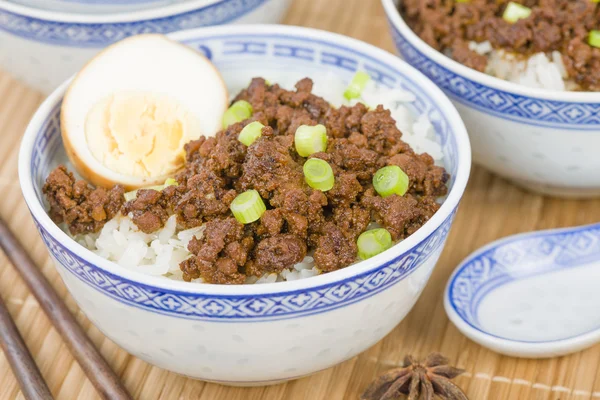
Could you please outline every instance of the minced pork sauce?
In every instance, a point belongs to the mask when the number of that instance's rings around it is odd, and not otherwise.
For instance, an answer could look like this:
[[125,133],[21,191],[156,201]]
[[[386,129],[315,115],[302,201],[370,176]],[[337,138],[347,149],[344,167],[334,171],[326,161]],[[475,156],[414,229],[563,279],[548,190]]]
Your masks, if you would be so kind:
[[[97,232],[109,220],[120,212],[131,216],[134,223],[146,234],[162,228],[169,216],[176,213],[179,230],[205,225],[203,237],[190,241],[188,249],[194,255],[180,264],[185,281],[200,278],[209,283],[243,284],[247,277],[280,272],[302,261],[307,254],[313,254],[316,266],[324,273],[348,266],[357,260],[357,238],[373,220],[388,230],[397,242],[416,231],[440,208],[437,199],[447,193],[448,174],[427,154],[416,154],[401,138],[402,134],[388,111],[381,106],[370,110],[363,104],[335,108],[322,98],[311,94],[313,83],[308,77],[296,83],[296,90],[290,91],[257,78],[233,100],[247,100],[255,112],[250,119],[229,126],[212,137],[203,137],[186,144],[186,168],[175,177],[179,185],[168,186],[162,191],[139,189],[135,199],[125,202],[122,187],[94,188],[84,181],[79,181],[63,166],[56,168],[48,177],[43,190],[50,205],[50,214],[56,223],[65,222],[73,235]],[[335,177],[335,186],[326,193],[313,189],[305,182],[302,166],[307,159],[299,156],[294,147],[294,135],[298,126],[322,124],[327,128],[328,150],[309,156],[326,160],[332,167]],[[374,190],[372,180],[376,171],[386,165],[397,165],[405,171],[411,181],[405,196],[393,195],[382,199]],[[249,189],[258,190],[268,209],[257,222],[243,225],[233,217],[229,207],[237,195]],[[248,147],[237,140],[241,130],[252,121],[260,121],[264,126],[262,136]]]
[[541,52],[549,54],[554,51],[560,51],[570,79],[583,90],[600,91],[600,48],[592,47],[587,43],[590,30],[600,30],[600,3],[589,0],[519,0],[518,3],[531,9],[531,15],[514,23],[509,23],[503,19],[503,13],[510,0],[469,0],[460,2],[455,0],[401,0],[400,11],[411,28],[428,44],[459,62],[481,72],[485,71],[488,61],[487,57],[469,49],[469,42],[474,41],[479,43],[489,41],[493,47],[525,56]]

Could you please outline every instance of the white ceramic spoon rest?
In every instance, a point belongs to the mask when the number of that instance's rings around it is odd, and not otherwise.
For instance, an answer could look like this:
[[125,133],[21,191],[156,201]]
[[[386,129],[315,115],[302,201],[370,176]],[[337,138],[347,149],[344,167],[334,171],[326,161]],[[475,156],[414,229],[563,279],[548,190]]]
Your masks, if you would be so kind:
[[463,334],[478,343],[500,353],[520,357],[552,357],[580,350],[600,341],[600,224],[581,227],[541,231],[511,236],[492,243],[471,254],[454,272],[447,285],[445,296],[445,309],[450,319]]

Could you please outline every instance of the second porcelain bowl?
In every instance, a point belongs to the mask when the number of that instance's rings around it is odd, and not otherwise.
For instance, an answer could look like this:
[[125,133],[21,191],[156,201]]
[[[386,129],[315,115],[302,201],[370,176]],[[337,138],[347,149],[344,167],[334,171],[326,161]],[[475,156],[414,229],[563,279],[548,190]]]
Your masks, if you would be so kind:
[[105,47],[131,35],[146,33],[158,33],[165,34],[186,29],[217,25],[239,23],[275,23],[281,21],[292,0],[190,0],[150,9],[126,12],[114,12],[107,14],[80,14],[61,11],[47,11],[36,8],[19,5],[6,0],[0,0],[0,67],[34,88],[48,94],[66,79],[84,66],[87,61]]
[[125,12],[141,10],[165,6],[178,3],[182,3],[189,0],[7,0],[14,3],[42,10],[87,14],[105,14]]
[[466,124],[473,148],[474,161],[528,189],[551,195],[578,197],[600,196],[600,160],[596,150],[600,145],[600,92],[563,92],[530,88],[496,78],[464,66],[432,48],[417,36],[405,22],[398,11],[398,0],[382,0],[396,46],[401,56],[411,65],[425,74],[450,97]]

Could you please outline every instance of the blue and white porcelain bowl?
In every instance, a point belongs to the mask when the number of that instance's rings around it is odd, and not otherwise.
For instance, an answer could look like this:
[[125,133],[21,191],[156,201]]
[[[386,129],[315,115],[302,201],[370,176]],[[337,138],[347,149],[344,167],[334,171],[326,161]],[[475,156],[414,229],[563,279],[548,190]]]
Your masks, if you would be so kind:
[[423,75],[393,55],[359,41],[334,34],[305,28],[266,25],[257,26],[214,27],[179,33],[171,37],[205,53],[219,69],[232,93],[247,85],[252,76],[262,76],[274,82],[307,76],[315,78],[336,75],[348,82],[357,69],[365,70],[383,86],[411,91],[416,97],[412,111],[427,114],[432,122],[443,150],[446,167],[451,174],[450,191],[440,210],[417,232],[391,249],[368,260],[338,271],[302,280],[269,284],[236,286],[193,284],[144,275],[120,268],[80,246],[51,221],[45,210],[41,190],[45,177],[64,157],[59,129],[59,109],[67,83],[63,85],[45,101],[33,118],[24,136],[19,157],[19,175],[24,196],[43,239],[69,291],[89,319],[113,341],[134,355],[160,367],[199,379],[243,385],[263,384],[292,379],[330,367],[354,356],[376,343],[392,330],[411,309],[426,284],[442,250],[469,175],[471,158],[468,136],[458,113],[441,91]]
[[[70,76],[83,67],[87,61],[105,47],[126,37],[142,33],[169,33],[186,29],[217,25],[239,23],[275,23],[281,20],[292,0],[188,0],[144,10],[98,14],[88,14],[51,11],[21,5],[5,0],[0,0],[0,67],[34,88],[48,94]],[[122,0],[130,2],[135,0]]]
[[600,224],[581,227],[541,231],[521,234],[499,240],[490,244],[470,255],[454,272],[447,285],[445,296],[445,309],[450,319],[460,331],[476,342],[502,354],[519,357],[555,357],[583,349],[600,341],[600,292],[597,287],[600,280]]
[[435,50],[419,38],[403,20],[397,9],[398,0],[382,0],[396,46],[401,56],[410,64],[425,74],[448,95],[460,113],[467,127],[473,148],[474,161],[497,173],[529,189],[551,195],[585,197],[600,195],[600,160],[596,150],[600,145],[600,92],[563,92],[530,88],[496,78],[466,67]]
[[9,0],[7,1],[27,6],[44,10],[74,13],[99,14],[134,11],[158,7],[184,2],[190,0]]

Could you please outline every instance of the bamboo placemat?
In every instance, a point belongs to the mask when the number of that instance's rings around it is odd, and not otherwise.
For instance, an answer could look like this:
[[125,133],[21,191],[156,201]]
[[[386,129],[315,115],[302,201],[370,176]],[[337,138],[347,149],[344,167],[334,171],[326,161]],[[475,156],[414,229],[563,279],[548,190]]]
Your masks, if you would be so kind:
[[[475,169],[445,250],[427,287],[414,309],[390,335],[366,352],[338,366],[309,377],[277,386],[254,388],[232,388],[191,380],[152,366],[128,354],[102,335],[85,317],[68,294],[35,230],[33,223],[22,197],[17,178],[17,159],[20,137],[31,115],[43,97],[0,72],[0,212],[30,251],[32,256],[55,287],[135,398],[144,399],[257,400],[317,400],[356,399],[376,374],[399,364],[406,353],[422,356],[431,351],[440,351],[449,356],[454,364],[468,371],[456,380],[471,399],[498,399],[575,400],[600,399],[600,345],[569,356],[540,361],[504,357],[479,346],[464,337],[448,320],[443,309],[442,296],[447,279],[456,265],[473,250],[495,239],[519,232],[556,227],[563,227],[600,221],[600,200],[571,201],[546,198],[525,192],[480,168]],[[53,393],[59,399],[96,399],[95,391],[11,265],[0,254],[0,291]],[[324,29],[359,38],[389,51],[393,49],[382,8],[378,0],[296,0],[286,18],[285,23]],[[0,353],[0,399],[23,398],[6,359]]]

